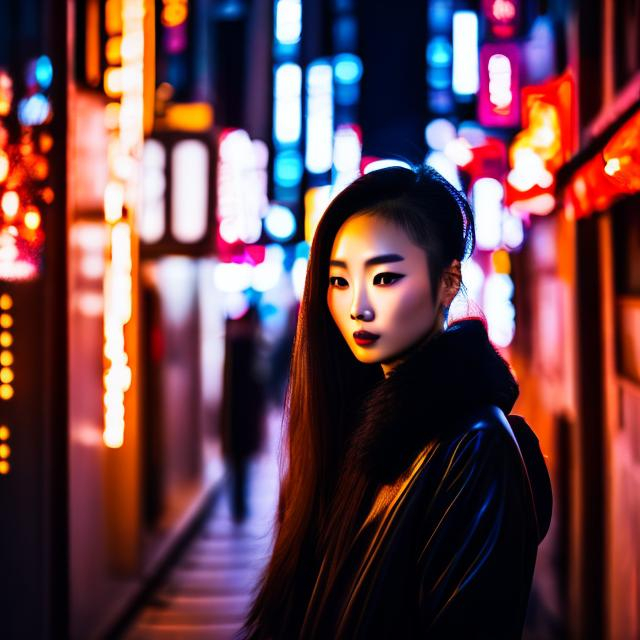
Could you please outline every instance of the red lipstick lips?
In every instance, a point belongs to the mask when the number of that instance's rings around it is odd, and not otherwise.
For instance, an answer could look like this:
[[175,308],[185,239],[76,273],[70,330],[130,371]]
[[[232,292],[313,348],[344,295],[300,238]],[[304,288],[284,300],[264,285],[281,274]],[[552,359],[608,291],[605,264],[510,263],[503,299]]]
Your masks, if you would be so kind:
[[380,336],[380,335],[367,332],[368,331],[361,330],[353,333],[354,339],[356,343],[360,346],[367,346],[373,344]]

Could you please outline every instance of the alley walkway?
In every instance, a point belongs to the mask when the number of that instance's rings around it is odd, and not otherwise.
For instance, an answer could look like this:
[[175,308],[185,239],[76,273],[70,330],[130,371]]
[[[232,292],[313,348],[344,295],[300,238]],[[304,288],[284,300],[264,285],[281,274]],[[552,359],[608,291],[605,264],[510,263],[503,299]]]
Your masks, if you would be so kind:
[[268,556],[271,540],[271,530],[277,494],[277,465],[273,453],[268,453],[257,459],[252,465],[248,490],[249,515],[246,521],[239,525],[234,523],[231,517],[227,493],[223,492],[214,506],[207,522],[122,638],[129,640],[230,640],[238,630],[245,616],[252,588]]

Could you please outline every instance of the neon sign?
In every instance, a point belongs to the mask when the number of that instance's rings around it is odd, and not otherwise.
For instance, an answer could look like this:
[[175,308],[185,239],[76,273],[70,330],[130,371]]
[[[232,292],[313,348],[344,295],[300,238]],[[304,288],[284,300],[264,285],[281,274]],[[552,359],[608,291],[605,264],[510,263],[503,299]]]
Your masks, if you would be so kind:
[[519,83],[520,63],[520,51],[518,45],[511,43],[503,44],[484,44],[480,50],[480,85],[478,101],[478,117],[481,124],[490,127],[517,127],[520,121],[520,87]]
[[483,0],[483,12],[486,18],[493,36],[499,38],[510,38],[514,36],[517,29],[520,17],[520,5],[519,0]]
[[[120,448],[124,441],[125,419],[125,395],[131,386],[132,372],[129,363],[127,327],[132,317],[133,224],[139,209],[139,190],[141,159],[143,144],[143,108],[144,0],[124,0],[122,7],[122,67],[108,69],[107,73],[117,73],[127,80],[119,88],[120,100],[106,107],[118,115],[113,121],[108,147],[109,165],[109,178],[104,197],[104,213],[109,235],[109,258],[105,266],[104,289],[104,419],[103,441],[110,448]],[[105,87],[109,94],[109,84],[105,73]]]

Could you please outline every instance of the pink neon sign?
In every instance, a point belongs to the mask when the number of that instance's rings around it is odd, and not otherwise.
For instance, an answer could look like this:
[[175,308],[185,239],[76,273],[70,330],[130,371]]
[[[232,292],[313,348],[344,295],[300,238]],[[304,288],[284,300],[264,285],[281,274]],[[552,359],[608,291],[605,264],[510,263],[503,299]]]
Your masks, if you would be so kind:
[[478,117],[481,125],[491,127],[517,127],[520,122],[520,51],[518,45],[513,43],[483,44],[480,50],[480,87],[478,97]]

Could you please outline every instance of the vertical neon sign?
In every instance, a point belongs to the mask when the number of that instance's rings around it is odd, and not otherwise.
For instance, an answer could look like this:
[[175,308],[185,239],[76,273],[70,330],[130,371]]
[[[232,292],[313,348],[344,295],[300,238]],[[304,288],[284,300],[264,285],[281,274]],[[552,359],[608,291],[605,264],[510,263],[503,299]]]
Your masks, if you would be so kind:
[[122,0],[120,22],[117,13],[117,3],[108,0],[107,13],[111,3],[111,18],[114,32],[121,27],[121,66],[108,68],[105,74],[105,90],[110,97],[119,99],[106,107],[114,115],[108,148],[109,160],[109,178],[104,197],[104,214],[109,233],[109,249],[104,282],[104,427],[103,440],[108,447],[119,448],[124,443],[126,395],[132,385],[132,372],[128,350],[127,327],[132,318],[133,298],[133,263],[135,252],[133,228],[135,217],[139,210],[141,161],[143,144],[143,103],[144,18],[145,12],[144,0]]

